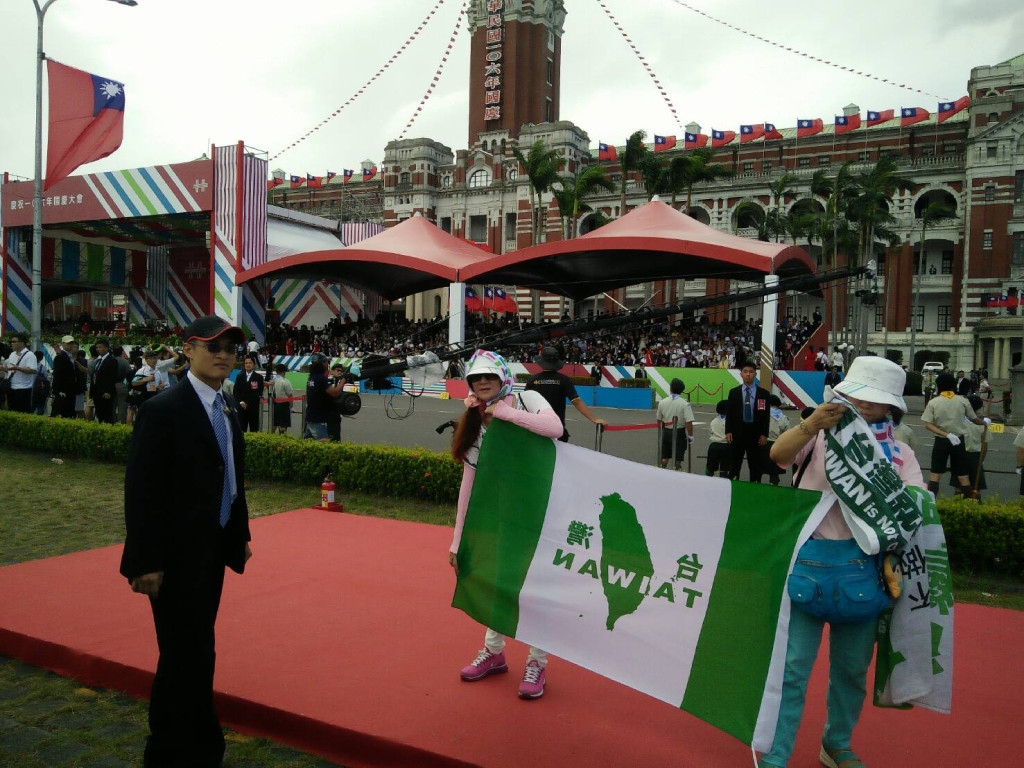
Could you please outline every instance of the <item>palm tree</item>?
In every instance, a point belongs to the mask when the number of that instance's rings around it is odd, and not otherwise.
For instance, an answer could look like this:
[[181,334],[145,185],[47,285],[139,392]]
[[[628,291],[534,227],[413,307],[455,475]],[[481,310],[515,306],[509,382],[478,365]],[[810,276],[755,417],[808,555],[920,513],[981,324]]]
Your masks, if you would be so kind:
[[933,200],[927,204],[921,213],[921,234],[918,263],[914,278],[914,298],[912,310],[912,315],[909,363],[913,371],[915,364],[914,360],[916,349],[916,318],[917,310],[920,305],[920,276],[924,269],[925,259],[925,244],[926,232],[929,226],[940,220],[950,218],[955,215],[955,210],[943,202]]
[[791,185],[796,179],[795,174],[786,173],[768,185],[770,194],[775,201],[775,205],[773,211],[774,215],[770,217],[771,229],[775,235],[777,243],[779,241],[779,237],[787,232],[787,226],[782,213],[782,205],[786,196],[792,193]]
[[[825,232],[831,235],[823,239],[823,252],[827,250],[827,245],[831,245],[832,256],[830,268],[838,269],[838,255],[841,244],[845,253],[851,252],[850,228],[846,215],[846,207],[854,192],[854,185],[850,161],[841,166],[835,177],[829,179],[824,170],[817,170],[811,179],[811,191],[814,195],[826,198],[824,221]],[[839,323],[843,322],[845,328],[845,318],[841,321],[837,317],[836,308],[837,290],[834,281],[830,288],[831,321],[829,331],[829,348],[834,349],[838,341],[837,334]]]
[[771,224],[769,216],[758,204],[751,201],[743,201],[734,209],[735,225],[735,234],[740,228],[741,223],[745,218],[748,222],[752,222],[758,233],[758,240],[768,242],[771,234]]
[[664,158],[652,152],[647,152],[642,162],[641,172],[646,193],[649,200],[660,193],[668,190],[669,184],[669,169]]
[[621,176],[620,201],[619,215],[624,216],[626,212],[626,191],[629,172],[641,171],[645,166],[649,152],[643,143],[647,135],[644,130],[639,130],[631,134],[622,153],[619,157]]
[[536,244],[543,193],[548,190],[558,177],[558,172],[565,162],[554,149],[547,149],[542,139],[536,139],[525,156],[518,147],[513,147],[513,154],[523,169],[529,180],[529,192],[531,211],[531,244]]
[[576,237],[578,220],[581,213],[591,212],[592,208],[583,201],[597,190],[613,191],[615,186],[605,175],[603,165],[587,165],[575,176],[568,180],[563,176],[559,177],[552,188],[552,192],[558,204],[560,214],[563,219],[563,238]]
[[696,183],[712,181],[731,176],[732,172],[722,164],[711,162],[715,152],[709,148],[703,147],[694,150],[690,153],[674,157],[671,162],[669,170],[669,189],[672,195],[672,204],[674,208],[677,194],[683,190],[687,192],[685,211],[689,212],[692,205],[692,188]]
[[[913,182],[897,174],[897,164],[893,158],[882,158],[871,169],[854,177],[854,192],[847,206],[847,217],[857,225],[861,263],[866,263],[873,257],[876,240],[880,238],[898,242],[898,238],[890,226],[896,221],[890,212],[891,197],[898,191],[913,189]],[[857,316],[855,326],[863,336],[858,345],[858,352],[862,354],[866,336],[866,326],[861,330],[861,308],[858,303],[855,311]]]

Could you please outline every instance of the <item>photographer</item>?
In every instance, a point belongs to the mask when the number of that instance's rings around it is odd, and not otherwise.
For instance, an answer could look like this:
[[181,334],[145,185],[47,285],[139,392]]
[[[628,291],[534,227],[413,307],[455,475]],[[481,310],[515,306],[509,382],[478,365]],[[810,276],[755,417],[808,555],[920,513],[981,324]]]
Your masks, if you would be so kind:
[[333,408],[333,402],[343,391],[343,384],[339,383],[332,385],[325,374],[325,364],[319,360],[314,360],[309,367],[309,376],[306,386],[306,401],[305,426],[302,437],[323,441],[328,439],[327,424]]
[[329,403],[327,426],[328,438],[332,441],[340,441],[340,434],[342,415],[341,409],[343,400],[341,396],[344,391],[344,386],[347,382],[347,370],[340,362],[334,364],[331,368],[331,373],[328,379],[330,387],[338,388],[339,392]]

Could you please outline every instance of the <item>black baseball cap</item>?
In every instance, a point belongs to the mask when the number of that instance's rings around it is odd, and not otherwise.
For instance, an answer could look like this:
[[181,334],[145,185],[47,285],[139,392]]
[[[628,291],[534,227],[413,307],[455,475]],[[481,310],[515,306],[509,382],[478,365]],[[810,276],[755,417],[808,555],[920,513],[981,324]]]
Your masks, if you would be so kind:
[[198,318],[190,324],[183,333],[184,342],[189,342],[194,340],[203,341],[211,341],[229,333],[237,343],[241,343],[245,341],[244,333],[239,327],[230,325],[226,320],[215,315],[209,315]]

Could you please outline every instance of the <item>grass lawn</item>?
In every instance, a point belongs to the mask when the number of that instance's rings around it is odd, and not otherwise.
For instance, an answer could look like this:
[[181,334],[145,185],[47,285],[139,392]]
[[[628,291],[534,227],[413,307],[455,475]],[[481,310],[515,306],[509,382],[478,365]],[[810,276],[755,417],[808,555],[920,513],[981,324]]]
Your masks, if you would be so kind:
[[[86,688],[73,681],[0,655],[0,766],[23,768],[131,768],[140,764],[147,727],[148,703],[111,691]],[[52,463],[49,456],[5,448],[0,451],[0,566],[123,543],[123,466],[70,458],[60,465]],[[325,768],[333,763],[263,739],[254,739],[229,731],[225,766],[239,768]],[[343,498],[346,512],[448,525],[454,525],[453,506],[346,493]],[[320,488],[248,480],[245,487],[252,516],[263,516],[319,503]],[[164,485],[152,489],[154,494],[183,492],[184,485],[169,477]]]
[[[146,729],[147,703],[114,692],[81,687],[78,683],[4,657],[0,661],[0,764],[29,768],[129,768],[140,764]],[[118,544],[123,541],[123,466],[71,459],[58,466],[46,455],[4,448],[0,456],[0,566],[82,550]],[[242,768],[324,768],[332,763],[262,739],[252,739],[229,731],[225,767]],[[404,499],[391,499],[345,492],[343,499],[346,512],[453,526],[454,507]],[[255,518],[319,503],[319,488],[253,480],[245,483],[250,509]],[[954,593],[959,601],[1024,610],[1024,582],[954,573]],[[171,477],[153,490],[153,494],[182,493],[184,486]]]

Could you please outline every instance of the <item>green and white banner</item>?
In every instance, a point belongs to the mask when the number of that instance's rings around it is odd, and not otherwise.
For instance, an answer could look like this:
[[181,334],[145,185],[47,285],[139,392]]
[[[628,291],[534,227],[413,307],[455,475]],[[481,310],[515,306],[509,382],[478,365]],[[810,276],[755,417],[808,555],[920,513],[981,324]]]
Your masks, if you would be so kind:
[[484,439],[459,553],[459,574],[453,605],[485,625],[688,711],[757,749],[769,750],[774,733],[782,684],[790,604],[784,587],[798,548],[822,519],[835,496],[823,501],[820,493],[743,483],[665,471],[544,438],[495,419]]

